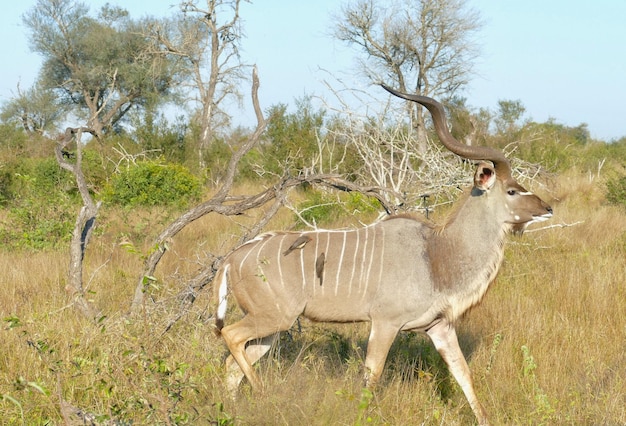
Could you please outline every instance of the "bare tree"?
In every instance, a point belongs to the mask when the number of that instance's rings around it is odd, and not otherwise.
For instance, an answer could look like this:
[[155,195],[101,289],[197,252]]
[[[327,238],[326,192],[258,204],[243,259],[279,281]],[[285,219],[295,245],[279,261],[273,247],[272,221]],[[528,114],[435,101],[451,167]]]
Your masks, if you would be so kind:
[[259,81],[255,66],[253,74],[252,101],[257,119],[257,128],[240,149],[232,155],[221,187],[211,199],[187,211],[165,229],[157,238],[154,246],[158,248],[146,259],[144,271],[139,279],[131,306],[131,312],[136,310],[142,306],[144,300],[143,296],[146,286],[153,275],[159,262],[166,251],[166,242],[191,223],[209,213],[214,212],[225,214],[238,214],[246,210],[262,205],[273,197],[264,194],[260,194],[246,198],[233,205],[225,203],[231,201],[228,197],[233,185],[239,161],[257,143],[265,128],[266,123],[259,105],[258,96]]
[[[334,34],[336,38],[359,48],[363,56],[358,59],[359,67],[369,80],[375,83],[383,82],[394,85],[403,92],[440,98],[452,95],[467,83],[477,50],[470,37],[482,26],[477,12],[466,7],[466,0],[391,0],[387,2],[372,0],[358,0],[343,7],[336,19]],[[420,107],[407,103],[407,110],[417,132],[420,150],[425,150],[424,116]]]
[[[472,183],[467,174],[471,165],[442,149],[440,145],[426,135],[423,149],[417,149],[420,142],[407,124],[404,113],[394,109],[389,103],[382,104],[370,94],[364,92],[357,98],[358,103],[369,106],[365,113],[359,108],[355,109],[352,96],[356,94],[339,81],[326,84],[338,102],[338,106],[326,104],[326,108],[335,114],[336,124],[328,127],[326,138],[327,143],[338,143],[355,153],[360,160],[351,171],[357,185],[385,188],[381,193],[395,212],[423,210],[427,213],[440,203],[447,203],[458,196],[458,188]],[[342,84],[343,89],[336,89]]]
[[440,198],[447,202],[457,196],[458,187],[466,185],[468,181],[465,164],[457,158],[448,155],[435,143],[427,138],[425,150],[417,151],[418,140],[401,121],[385,123],[381,117],[375,122],[350,121],[345,127],[333,129],[330,136],[340,138],[356,151],[363,160],[359,169],[355,173],[361,185],[371,185],[388,189],[383,194],[396,211],[408,211],[427,208],[424,197],[436,195],[438,199],[430,198],[429,203],[438,202]]
[[242,35],[239,11],[242,0],[206,0],[206,6],[200,6],[198,1],[185,0],[180,3],[181,14],[177,19],[152,28],[152,36],[158,46],[169,54],[183,59],[187,74],[191,77],[187,93],[200,105],[197,118],[200,128],[200,135],[198,143],[199,166],[205,168],[204,155],[215,135],[215,130],[228,124],[229,116],[221,110],[220,105],[229,95],[239,98],[238,85],[244,77],[245,65],[240,62],[239,52]]

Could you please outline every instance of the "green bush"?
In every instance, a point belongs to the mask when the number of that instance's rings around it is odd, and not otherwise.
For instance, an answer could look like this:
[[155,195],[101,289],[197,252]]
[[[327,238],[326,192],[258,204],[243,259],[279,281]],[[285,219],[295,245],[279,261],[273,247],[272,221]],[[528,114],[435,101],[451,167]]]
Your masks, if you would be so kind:
[[184,166],[176,164],[164,164],[158,161],[144,161],[130,167],[126,170],[114,176],[110,183],[103,193],[104,201],[125,206],[133,206],[142,205],[146,206],[163,205],[186,205],[191,201],[199,198],[201,191],[201,187],[199,179],[190,173]]
[[621,176],[609,179],[606,184],[607,191],[606,196],[608,202],[612,204],[619,205],[626,207],[626,176]]
[[12,176],[10,172],[4,169],[0,169],[0,206],[5,206],[9,200],[13,198],[11,191],[12,180]]
[[77,195],[72,175],[59,167],[54,158],[27,158],[7,166],[7,172],[3,181],[6,185],[2,191],[4,203],[7,209],[7,222],[0,227],[0,245],[12,248],[41,249],[58,247],[69,240],[76,210],[75,204]]
[[25,200],[21,205],[10,209],[9,213],[10,225],[0,229],[0,245],[11,248],[30,249],[40,250],[62,246],[70,240],[74,219],[71,207],[65,202],[68,200],[58,200],[52,203],[39,203],[35,200]]
[[49,196],[53,196],[59,191],[67,191],[75,187],[74,177],[68,172],[60,167],[54,158],[26,158],[7,165],[7,170],[11,173],[9,190],[11,198],[16,200],[33,197],[37,198],[41,201],[45,201]]
[[[370,198],[358,192],[340,193],[339,196],[325,192],[311,190],[307,192],[307,199],[298,205],[298,209],[302,218],[309,223],[319,225],[331,225],[340,218],[356,214],[371,213],[377,211],[380,206],[377,200]],[[301,220],[297,217],[298,226],[304,225]]]
[[264,144],[265,168],[272,173],[280,175],[288,168],[293,174],[310,166],[312,159],[317,155],[318,147],[317,140],[324,122],[325,110],[315,110],[308,96],[296,101],[296,113],[287,113],[287,105],[281,104],[270,107],[268,112],[267,129],[265,133],[268,143]]

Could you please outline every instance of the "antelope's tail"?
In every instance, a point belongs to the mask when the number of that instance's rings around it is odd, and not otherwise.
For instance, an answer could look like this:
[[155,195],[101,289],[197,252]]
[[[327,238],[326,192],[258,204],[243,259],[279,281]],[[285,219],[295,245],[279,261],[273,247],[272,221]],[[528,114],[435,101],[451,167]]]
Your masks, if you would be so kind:
[[218,293],[217,291],[218,299],[215,326],[216,334],[220,336],[221,331],[224,326],[224,322],[227,309],[228,280],[228,270],[230,266],[228,263],[218,270],[218,274],[214,282],[219,283]]

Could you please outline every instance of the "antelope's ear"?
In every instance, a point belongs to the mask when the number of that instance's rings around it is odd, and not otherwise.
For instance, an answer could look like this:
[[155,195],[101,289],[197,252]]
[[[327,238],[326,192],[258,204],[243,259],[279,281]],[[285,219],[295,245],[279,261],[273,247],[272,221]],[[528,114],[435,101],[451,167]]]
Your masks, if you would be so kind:
[[495,169],[492,165],[482,162],[478,164],[474,179],[474,184],[476,188],[485,191],[491,189],[494,185],[496,181],[496,174]]

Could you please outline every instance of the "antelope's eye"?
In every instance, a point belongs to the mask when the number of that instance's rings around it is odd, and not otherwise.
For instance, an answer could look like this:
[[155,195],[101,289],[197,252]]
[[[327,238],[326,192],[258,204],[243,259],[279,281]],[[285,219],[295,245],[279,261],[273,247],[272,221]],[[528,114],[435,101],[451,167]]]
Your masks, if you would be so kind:
[[511,196],[516,195],[517,191],[513,189],[509,189],[507,192],[507,194]]

